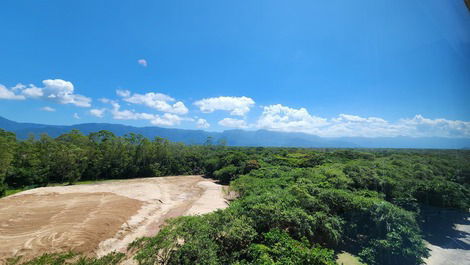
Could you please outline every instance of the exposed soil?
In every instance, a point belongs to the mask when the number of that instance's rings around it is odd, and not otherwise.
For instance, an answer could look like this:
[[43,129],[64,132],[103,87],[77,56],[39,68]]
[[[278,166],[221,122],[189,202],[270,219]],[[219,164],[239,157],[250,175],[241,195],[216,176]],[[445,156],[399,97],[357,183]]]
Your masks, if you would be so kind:
[[139,237],[155,235],[168,218],[180,216],[206,213],[228,206],[223,196],[223,186],[217,184],[200,176],[178,176],[172,177],[151,178],[106,182],[98,184],[52,187],[47,187],[29,190],[4,198],[0,199],[0,264],[4,263],[7,258],[20,255],[26,259],[46,253],[73,250],[89,255],[96,255],[101,256],[114,251],[125,251],[128,244]]
[[453,227],[455,231],[454,233],[450,233],[442,236],[442,240],[438,243],[432,242],[434,243],[427,242],[427,246],[430,250],[430,257],[425,260],[427,265],[455,265],[470,264],[470,218],[466,219],[467,224],[455,224]]

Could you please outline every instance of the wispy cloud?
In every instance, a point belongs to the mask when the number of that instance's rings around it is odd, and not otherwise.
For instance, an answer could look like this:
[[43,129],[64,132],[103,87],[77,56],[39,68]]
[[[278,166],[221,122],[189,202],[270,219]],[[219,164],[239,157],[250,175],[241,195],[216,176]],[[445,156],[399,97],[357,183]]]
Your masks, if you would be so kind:
[[248,126],[246,122],[246,121],[238,119],[228,118],[224,118],[218,122],[218,124],[225,127],[234,128],[247,128]]
[[137,63],[143,66],[143,67],[147,67],[148,65],[147,60],[145,59],[140,59],[136,62],[139,62]]
[[42,107],[41,110],[49,112],[54,112],[57,110],[53,108],[48,106],[44,106],[46,107]]
[[105,108],[100,108],[102,109],[91,109],[89,112],[91,115],[96,117],[100,118],[104,117],[104,114],[106,110]]

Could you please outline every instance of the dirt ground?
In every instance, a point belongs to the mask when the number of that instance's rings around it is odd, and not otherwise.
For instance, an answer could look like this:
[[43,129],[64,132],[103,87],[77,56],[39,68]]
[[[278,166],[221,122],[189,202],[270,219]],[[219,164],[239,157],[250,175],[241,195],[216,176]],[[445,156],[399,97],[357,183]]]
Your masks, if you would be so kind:
[[25,259],[40,255],[46,252],[54,252],[72,250],[88,254],[101,256],[114,251],[125,251],[128,244],[138,237],[155,235],[167,218],[185,215],[204,214],[227,206],[222,186],[200,176],[177,176],[168,177],[137,179],[107,182],[96,184],[37,188],[0,199],[0,265],[9,257],[22,255]]
[[456,232],[445,235],[439,244],[427,242],[427,246],[430,250],[431,256],[425,260],[427,265],[457,265],[470,264],[470,218],[466,218],[466,224],[455,224],[452,229]]

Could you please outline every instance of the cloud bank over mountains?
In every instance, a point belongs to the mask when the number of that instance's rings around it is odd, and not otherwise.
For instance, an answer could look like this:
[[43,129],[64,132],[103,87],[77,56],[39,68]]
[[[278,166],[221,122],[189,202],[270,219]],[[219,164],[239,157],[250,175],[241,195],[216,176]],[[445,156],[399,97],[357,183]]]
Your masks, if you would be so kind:
[[354,137],[391,137],[400,136],[423,137],[453,137],[470,138],[470,122],[457,120],[435,119],[428,119],[418,114],[411,118],[404,118],[394,122],[390,122],[378,117],[362,117],[354,115],[344,114],[340,114],[334,118],[328,119],[311,115],[305,108],[295,109],[278,104],[265,107],[260,117],[254,127],[263,129],[287,132],[301,132],[326,137],[341,137],[345,136]]
[[[405,117],[395,121],[388,121],[379,117],[362,117],[351,114],[340,114],[335,117],[329,118],[312,115],[306,108],[294,108],[280,104],[273,104],[260,107],[262,113],[249,115],[256,106],[255,100],[246,96],[224,96],[204,98],[187,104],[166,94],[154,92],[150,92],[142,94],[132,92],[128,90],[116,90],[117,98],[113,99],[104,98],[100,99],[92,107],[92,99],[86,96],[75,93],[75,88],[72,82],[60,79],[48,79],[43,81],[41,86],[19,84],[10,88],[0,84],[0,100],[39,100],[50,103],[67,104],[83,108],[90,108],[84,113],[97,118],[105,118],[109,117],[115,120],[145,120],[155,126],[178,126],[185,122],[192,124],[193,128],[206,129],[211,128],[212,121],[222,128],[233,128],[254,130],[259,129],[286,132],[298,132],[327,137],[393,137],[397,136],[428,137],[470,138],[470,121],[450,120],[442,118],[432,119],[417,114],[410,118]],[[49,112],[56,112],[56,108],[46,106],[40,109]],[[137,111],[132,107],[147,108],[149,111]],[[83,117],[83,114],[73,113],[75,118]],[[229,116],[220,118],[224,114]],[[123,102],[127,107],[122,107]]]

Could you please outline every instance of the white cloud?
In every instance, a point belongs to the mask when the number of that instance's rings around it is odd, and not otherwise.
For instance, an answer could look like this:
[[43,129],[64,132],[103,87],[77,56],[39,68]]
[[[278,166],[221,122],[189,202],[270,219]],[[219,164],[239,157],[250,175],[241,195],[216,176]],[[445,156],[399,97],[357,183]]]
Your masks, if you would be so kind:
[[25,98],[26,97],[22,95],[18,95],[14,93],[14,90],[10,90],[4,86],[0,84],[0,99],[17,100],[24,100]]
[[102,108],[100,109],[92,109],[88,112],[92,115],[96,117],[102,118],[104,115],[104,113],[106,109]]
[[218,110],[230,111],[230,115],[243,116],[249,112],[251,107],[255,104],[254,100],[248,97],[238,97],[220,96],[222,97],[206,98],[195,102],[194,105],[198,106],[201,111],[205,113],[211,113]]
[[187,108],[184,104],[184,103],[180,101],[178,102],[177,102],[172,105],[172,109],[169,109],[168,112],[172,112],[178,114],[184,114],[188,113],[188,109]]
[[380,118],[373,117],[365,118],[357,116],[352,115],[340,114],[339,116],[330,120],[329,125],[324,128],[317,134],[321,136],[334,137],[346,136],[355,137],[361,137],[396,136],[400,131],[399,127],[395,124],[390,123]]
[[111,104],[112,108],[110,111],[114,119],[121,120],[148,120],[151,124],[156,125],[171,126],[178,125],[184,120],[191,120],[193,119],[185,118],[181,117],[175,114],[169,113],[165,113],[162,115],[146,113],[140,113],[133,110],[120,110],[120,104],[115,101],[107,99],[101,99],[102,102]]
[[41,108],[41,110],[49,112],[54,112],[57,110],[53,108],[48,106],[44,106],[46,107]]
[[415,117],[408,119],[401,119],[398,123],[402,128],[406,128],[408,134],[419,137],[433,136],[452,137],[463,137],[470,138],[470,121],[451,120],[443,119],[444,118],[433,119],[425,118],[421,115],[415,115]]
[[328,119],[310,115],[305,108],[295,109],[278,104],[265,107],[255,126],[256,128],[288,132],[301,132],[326,137],[394,137],[398,136],[421,137],[470,137],[470,122],[456,120],[436,119],[425,118],[421,115],[417,115],[410,119],[401,119],[395,122],[390,122],[378,117],[363,117],[347,114],[341,114],[334,118]]
[[143,67],[147,67],[148,65],[147,60],[145,59],[140,59],[136,62],[139,62],[137,63],[143,66]]
[[91,99],[82,95],[74,94],[74,87],[71,82],[60,79],[50,79],[42,81],[44,88],[42,88],[44,94],[43,98],[45,98],[61,104],[72,104],[81,107],[90,107]]
[[316,135],[326,137],[341,137],[345,136],[352,137],[370,137],[403,135],[405,131],[402,125],[390,123],[381,118],[373,117],[366,118],[354,115],[345,114],[341,114],[334,118],[328,119],[312,115],[304,108],[296,109],[278,104],[265,107],[263,112],[257,122],[256,127],[270,130],[288,132],[298,132]]
[[117,90],[117,95],[123,98],[123,100],[130,103],[144,105],[148,107],[153,108],[159,111],[176,114],[183,115],[189,112],[188,110],[182,101],[175,102],[175,99],[167,95],[160,93],[156,93],[152,92],[144,94],[139,94],[137,93],[131,94],[131,92],[127,90]]
[[82,95],[74,94],[74,87],[71,82],[60,79],[50,79],[42,81],[44,87],[36,87],[35,85],[31,84],[27,86],[20,83],[9,90],[0,84],[0,98],[7,99],[15,99],[20,100],[28,98],[35,99],[41,99],[61,104],[72,104],[81,107],[90,107],[91,99]]
[[[21,92],[25,97],[30,98],[39,98],[43,96],[44,94],[42,88],[39,88],[31,84],[30,83],[29,87],[24,87]],[[19,84],[15,87],[18,87],[19,85],[21,86],[23,85]]]
[[121,97],[129,97],[131,93],[130,92],[129,90],[122,90],[118,89],[117,91],[116,89],[116,94]]
[[248,126],[246,122],[247,121],[237,119],[229,118],[224,118],[218,122],[218,124],[225,127],[236,128],[247,128]]
[[470,122],[454,120],[424,118],[422,115],[417,115],[410,119],[401,119],[395,122],[390,122],[381,118],[373,117],[365,118],[351,115],[341,114],[336,118],[330,120],[330,124],[321,130],[319,136],[340,136],[363,137],[394,137],[398,136],[421,137],[470,137]]
[[107,98],[99,98],[101,99],[97,99],[101,102],[107,104],[111,104],[112,100],[111,100]]
[[80,119],[80,115],[79,117],[78,113],[74,113],[73,116],[75,119]]
[[344,114],[340,114],[338,117],[333,119],[333,121],[338,122],[359,122],[378,123],[385,123],[387,122],[383,119],[374,117],[364,118],[359,116],[353,115]]
[[154,117],[150,122],[155,125],[171,126],[180,124],[180,122],[184,119],[179,116],[174,114],[166,113],[162,115],[154,115]]
[[196,121],[196,124],[197,128],[204,128],[202,129],[210,127],[210,125],[207,121],[207,120],[200,118]]
[[281,105],[282,104],[277,104],[264,107],[261,116],[257,122],[257,127],[264,129],[280,131],[291,132],[300,132],[309,133],[313,134],[318,133],[320,127],[324,126],[328,123],[326,119],[310,115],[305,108],[296,109]]

